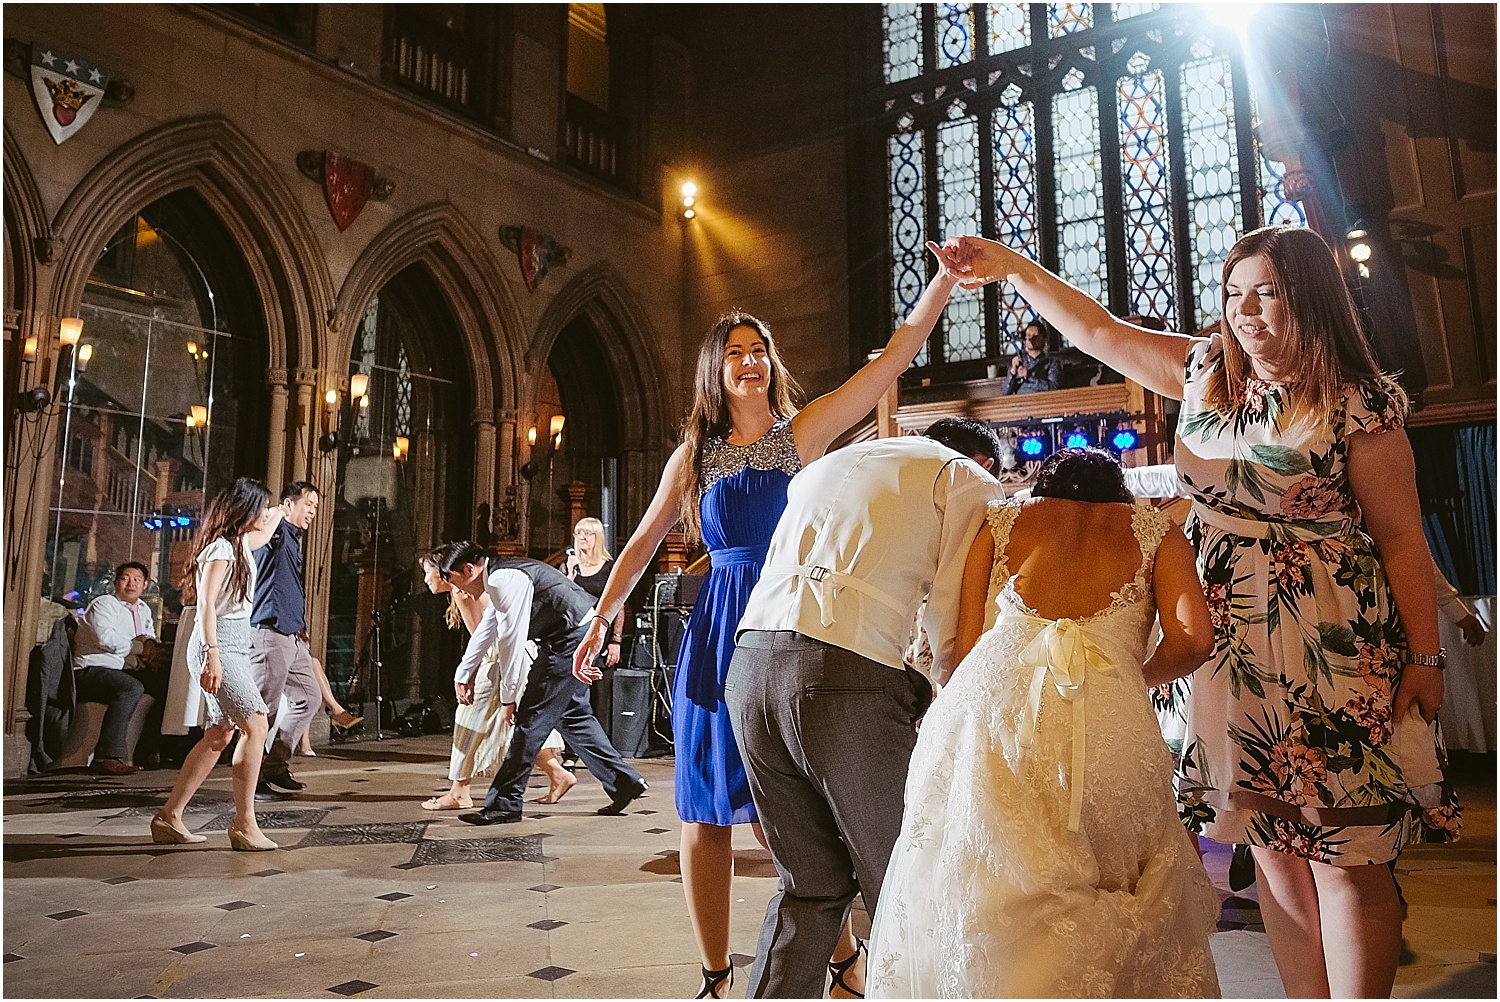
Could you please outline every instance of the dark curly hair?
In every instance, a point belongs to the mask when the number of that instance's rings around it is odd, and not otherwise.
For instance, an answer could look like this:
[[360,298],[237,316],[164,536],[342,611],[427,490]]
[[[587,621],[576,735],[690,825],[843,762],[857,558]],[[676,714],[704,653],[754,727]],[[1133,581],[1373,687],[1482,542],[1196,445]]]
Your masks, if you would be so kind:
[[1096,503],[1133,503],[1133,496],[1126,487],[1121,466],[1108,451],[1094,447],[1081,448],[1065,448],[1057,451],[1043,464],[1031,492],[1033,497],[1048,497]]

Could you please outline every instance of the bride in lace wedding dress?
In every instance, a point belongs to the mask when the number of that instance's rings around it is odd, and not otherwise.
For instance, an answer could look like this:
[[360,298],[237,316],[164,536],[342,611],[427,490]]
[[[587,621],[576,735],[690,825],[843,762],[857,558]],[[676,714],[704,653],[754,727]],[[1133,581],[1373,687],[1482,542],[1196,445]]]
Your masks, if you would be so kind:
[[[1114,458],[1098,450],[1062,450],[1044,465],[1030,501],[996,502],[968,558],[959,629],[960,650],[970,649],[925,716],[910,767],[902,832],[889,866],[870,940],[869,997],[1219,997],[1219,985],[1208,941],[1218,915],[1218,899],[1175,809],[1170,753],[1162,740],[1146,690],[1192,671],[1212,652],[1212,628],[1187,541],[1162,513],[1130,502]],[[1163,637],[1150,659],[1144,656],[1159,607]]]

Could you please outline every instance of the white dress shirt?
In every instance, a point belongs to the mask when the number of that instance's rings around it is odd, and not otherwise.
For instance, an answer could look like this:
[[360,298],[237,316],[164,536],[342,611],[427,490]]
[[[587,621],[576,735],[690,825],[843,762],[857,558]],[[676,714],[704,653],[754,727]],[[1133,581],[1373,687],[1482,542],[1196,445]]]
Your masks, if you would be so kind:
[[154,638],[155,632],[150,608],[143,602],[125,603],[112,594],[99,597],[90,603],[81,620],[73,644],[73,667],[77,669],[96,667],[122,669],[137,637],[149,636]]
[[479,666],[492,646],[498,646],[496,691],[502,703],[517,703],[525,687],[531,660],[527,655],[534,587],[528,574],[512,568],[499,568],[485,578],[485,590],[491,600],[470,638],[455,673],[455,682],[465,684],[474,682]]
[[788,504],[772,538],[762,574],[737,630],[794,631],[899,670],[919,605],[928,598],[922,625],[933,642],[933,674],[941,680],[952,670],[960,585],[968,551],[984,520],[987,503],[1004,497],[1000,484],[974,462],[931,439],[915,436],[876,440],[844,447],[806,466],[788,487]]

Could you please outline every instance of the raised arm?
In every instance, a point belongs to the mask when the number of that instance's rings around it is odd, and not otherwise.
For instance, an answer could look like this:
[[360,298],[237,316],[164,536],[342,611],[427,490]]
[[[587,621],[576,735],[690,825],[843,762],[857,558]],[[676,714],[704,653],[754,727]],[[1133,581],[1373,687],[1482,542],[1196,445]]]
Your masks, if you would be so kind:
[[252,553],[264,546],[270,541],[277,527],[285,516],[285,509],[278,505],[268,507],[262,521],[253,529],[245,534],[248,548]]
[[822,457],[831,442],[872,410],[890,387],[910,365],[930,335],[960,277],[966,250],[957,247],[941,248],[930,242],[926,245],[939,260],[940,270],[927,287],[904,324],[896,330],[879,356],[862,367],[838,388],[812,401],[792,419],[793,435],[803,465]]
[[1193,552],[1181,530],[1174,527],[1166,533],[1157,551],[1153,572],[1153,588],[1163,639],[1142,667],[1146,685],[1153,688],[1196,670],[1214,652],[1215,640],[1211,617],[1196,569]]
[[972,276],[962,283],[969,289],[1001,279],[1011,284],[1026,302],[1079,349],[1157,393],[1175,399],[1182,399],[1186,356],[1192,338],[1140,328],[1112,316],[1105,307],[1085,293],[1006,245],[976,236],[964,236],[947,242],[967,249]]
[[679,495],[679,480],[691,461],[686,443],[674,450],[666,465],[657,491],[641,522],[617,558],[594,612],[595,616],[574,656],[574,675],[588,684],[602,677],[602,672],[594,667],[594,661],[604,645],[610,622],[621,614],[626,599],[646,570],[665,537],[682,517],[682,506],[689,501]]
[[[1363,515],[1365,525],[1380,554],[1410,650],[1415,654],[1435,655],[1440,649],[1432,559],[1421,524],[1412,453],[1405,432],[1390,431],[1379,434],[1355,431],[1348,436],[1348,475],[1351,489]],[[1393,701],[1393,723],[1398,724],[1406,717],[1410,704],[1417,701],[1423,719],[1431,723],[1443,698],[1444,681],[1441,669],[1416,665],[1406,665]]]

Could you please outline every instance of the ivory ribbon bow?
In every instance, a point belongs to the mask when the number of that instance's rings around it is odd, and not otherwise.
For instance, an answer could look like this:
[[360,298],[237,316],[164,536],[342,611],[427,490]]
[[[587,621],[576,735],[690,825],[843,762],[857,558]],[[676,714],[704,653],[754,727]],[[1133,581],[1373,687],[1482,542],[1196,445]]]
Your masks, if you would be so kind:
[[1025,746],[1032,746],[1038,737],[1040,706],[1043,686],[1049,677],[1060,696],[1072,704],[1073,730],[1071,771],[1071,793],[1068,831],[1078,832],[1081,822],[1085,736],[1085,685],[1089,672],[1112,674],[1114,670],[1105,653],[1073,619],[1060,619],[1049,623],[1021,653],[1020,661],[1023,666],[1036,668],[1030,684],[1026,718],[1022,722],[1021,739]]

